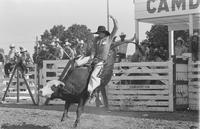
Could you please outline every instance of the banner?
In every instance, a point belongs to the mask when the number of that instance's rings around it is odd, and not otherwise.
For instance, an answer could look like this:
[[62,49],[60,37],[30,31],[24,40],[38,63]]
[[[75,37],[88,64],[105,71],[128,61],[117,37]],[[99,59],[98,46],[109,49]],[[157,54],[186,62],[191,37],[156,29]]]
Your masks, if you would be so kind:
[[179,15],[192,14],[199,13],[200,9],[200,0],[135,0],[135,11],[136,19],[141,19],[152,18],[159,17],[174,16]]

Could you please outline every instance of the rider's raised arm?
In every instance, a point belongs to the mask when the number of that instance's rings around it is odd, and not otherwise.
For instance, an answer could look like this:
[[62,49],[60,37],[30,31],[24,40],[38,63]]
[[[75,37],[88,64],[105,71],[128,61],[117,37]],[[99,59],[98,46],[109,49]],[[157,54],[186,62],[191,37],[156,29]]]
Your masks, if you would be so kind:
[[110,15],[110,17],[113,21],[114,26],[112,31],[110,35],[111,38],[113,39],[116,34],[117,30],[118,30],[118,26],[117,21],[114,17]]
[[124,40],[124,41],[119,40],[114,42],[112,48],[111,49],[115,48],[116,47],[126,43],[130,43],[134,41],[136,36],[134,33],[134,36],[132,38]]

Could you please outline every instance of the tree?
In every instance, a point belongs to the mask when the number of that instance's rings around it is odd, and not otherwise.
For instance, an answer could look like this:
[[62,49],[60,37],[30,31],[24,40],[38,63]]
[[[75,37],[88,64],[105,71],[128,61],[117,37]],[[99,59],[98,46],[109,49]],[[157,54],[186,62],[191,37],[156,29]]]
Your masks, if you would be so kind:
[[168,28],[167,26],[159,25],[153,25],[150,30],[151,31],[147,31],[146,33],[147,37],[147,39],[151,44],[155,44],[153,45],[158,47],[159,46],[165,47],[163,48],[167,50],[168,50]]
[[[90,50],[93,38],[94,38],[92,34],[90,29],[88,29],[86,25],[82,25],[74,24],[72,26],[68,27],[67,31],[66,28],[62,25],[54,25],[51,29],[47,30],[46,29],[42,35],[41,34],[41,39],[42,40],[38,41],[40,47],[43,43],[46,46],[47,50],[50,50],[52,46],[50,45],[52,42],[54,37],[56,37],[61,41],[60,44],[61,46],[65,46],[64,45],[67,38],[69,42],[72,43],[72,46],[75,47],[78,45],[78,40],[83,40],[85,44],[85,46],[84,44],[86,50],[84,51],[90,52]],[[52,56],[48,56],[49,55],[52,55],[50,51],[45,52],[45,55],[47,55],[47,56],[43,56],[42,58],[39,57],[37,57],[41,55],[36,53],[37,52],[36,49],[37,48],[36,46],[34,47],[35,51],[33,55],[34,63],[40,62],[42,61],[37,61],[38,58],[42,59],[40,60],[50,59],[48,58]]]
[[87,46],[89,46],[86,48],[90,48],[92,44],[92,42],[94,38],[92,34],[90,29],[88,29],[86,25],[82,25],[74,24],[73,25],[69,27],[66,31],[66,38],[70,40],[68,41],[74,44],[72,45],[77,45],[76,39],[81,40],[83,40],[86,44],[87,42]]
[[57,37],[60,41],[64,42],[66,38],[66,36],[65,27],[62,25],[56,25],[58,26],[54,25],[53,28],[50,29],[50,33],[52,37],[53,39],[53,37]]

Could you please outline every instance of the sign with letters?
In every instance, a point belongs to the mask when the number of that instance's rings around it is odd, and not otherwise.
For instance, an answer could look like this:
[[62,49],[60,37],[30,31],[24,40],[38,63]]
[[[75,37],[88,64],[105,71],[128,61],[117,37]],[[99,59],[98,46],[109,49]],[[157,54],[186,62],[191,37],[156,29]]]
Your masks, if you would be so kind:
[[189,14],[200,13],[200,0],[135,0],[135,13],[136,19],[142,19],[158,17],[172,16],[181,15]]

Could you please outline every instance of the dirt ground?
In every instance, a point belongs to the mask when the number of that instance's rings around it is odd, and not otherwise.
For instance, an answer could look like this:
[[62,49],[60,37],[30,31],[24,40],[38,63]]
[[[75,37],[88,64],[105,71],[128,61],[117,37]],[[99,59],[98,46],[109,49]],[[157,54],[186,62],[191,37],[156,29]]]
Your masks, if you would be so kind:
[[[104,108],[98,108],[91,105],[85,107],[85,111],[81,117],[81,122],[77,129],[197,129],[198,125],[198,112],[192,111],[177,111],[172,113],[166,112],[130,112],[114,111],[110,111]],[[71,106],[69,114],[70,118],[63,122],[60,122],[61,117],[63,112],[64,104],[55,104],[48,106],[35,106],[31,104],[0,104],[0,125],[1,129],[67,129],[71,129],[76,117],[75,111],[76,109],[76,105]]]

